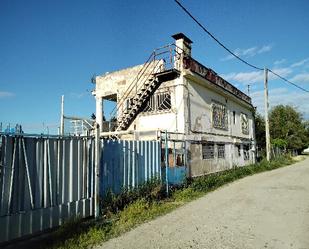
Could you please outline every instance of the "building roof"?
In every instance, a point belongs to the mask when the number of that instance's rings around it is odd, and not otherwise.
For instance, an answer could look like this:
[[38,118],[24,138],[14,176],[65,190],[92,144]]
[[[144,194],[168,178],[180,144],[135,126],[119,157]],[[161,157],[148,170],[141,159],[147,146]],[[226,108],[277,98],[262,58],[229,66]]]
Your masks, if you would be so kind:
[[213,70],[208,68],[192,58],[188,56],[183,58],[184,68],[189,70],[197,74],[206,79],[213,84],[220,87],[221,88],[247,103],[247,104],[252,105],[250,97],[238,89],[230,83],[221,77],[214,71]]

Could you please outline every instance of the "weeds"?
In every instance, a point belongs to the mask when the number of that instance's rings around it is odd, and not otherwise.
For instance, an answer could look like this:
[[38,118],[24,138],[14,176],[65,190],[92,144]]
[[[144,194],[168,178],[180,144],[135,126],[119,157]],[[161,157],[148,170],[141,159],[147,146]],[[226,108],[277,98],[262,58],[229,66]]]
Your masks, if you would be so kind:
[[115,195],[109,190],[101,201],[101,220],[94,222],[86,223],[79,220],[71,221],[52,235],[53,246],[48,248],[86,248],[101,243],[119,235],[137,226],[137,225],[169,212],[177,207],[200,197],[206,193],[214,190],[223,185],[252,174],[275,169],[294,162],[290,157],[281,157],[269,162],[263,160],[256,164],[243,167],[234,167],[229,170],[192,179],[187,179],[186,183],[182,186],[171,189],[169,198],[165,193],[165,187],[160,181],[156,179],[146,183],[134,189],[124,189],[121,194]]
[[167,197],[166,195],[164,187],[162,183],[159,179],[153,179],[144,183],[133,189],[123,189],[120,194],[116,195],[112,191],[108,190],[101,200],[101,214],[108,217],[113,214],[114,214],[122,210],[127,206],[142,198],[148,202],[153,202],[161,200]]

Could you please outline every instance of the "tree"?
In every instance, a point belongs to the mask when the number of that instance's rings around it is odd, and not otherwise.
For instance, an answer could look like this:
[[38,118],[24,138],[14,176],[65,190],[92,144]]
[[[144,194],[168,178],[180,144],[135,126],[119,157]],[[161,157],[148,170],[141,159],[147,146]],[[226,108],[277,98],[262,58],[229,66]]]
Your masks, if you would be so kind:
[[272,108],[269,115],[270,127],[270,135],[273,140],[277,142],[280,141],[286,145],[287,149],[291,149],[300,151],[306,147],[308,142],[308,135],[307,133],[308,129],[306,129],[306,124],[303,120],[302,114],[293,107],[288,105],[284,106],[285,105],[279,105]]
[[266,146],[265,129],[265,123],[264,118],[260,115],[262,114],[256,113],[255,116],[255,130],[256,144],[258,148],[264,150]]

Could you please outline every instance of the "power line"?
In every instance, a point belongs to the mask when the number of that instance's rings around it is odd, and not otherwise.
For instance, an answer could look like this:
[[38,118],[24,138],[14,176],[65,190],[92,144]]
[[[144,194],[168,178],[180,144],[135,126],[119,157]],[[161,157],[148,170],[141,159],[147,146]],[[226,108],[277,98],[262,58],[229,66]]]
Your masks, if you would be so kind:
[[[194,21],[199,26],[213,39],[222,47],[228,52],[236,58],[245,64],[257,70],[263,71],[264,69],[260,67],[254,65],[246,61],[234,53],[221,42],[209,31],[187,10],[178,0],[174,0],[184,11],[185,13],[191,17]],[[269,69],[268,69],[269,71],[284,81],[304,91],[309,93],[309,91],[305,89],[290,81],[276,73]]]
[[238,59],[239,60],[251,67],[258,70],[265,70],[252,64],[239,57],[239,56],[234,53],[222,43],[210,32],[190,13],[178,0],[173,0],[193,19],[193,20],[212,38],[222,47],[232,55]]
[[300,86],[299,86],[296,84],[281,76],[270,69],[268,69],[269,71],[279,78],[288,83],[300,89],[301,90],[302,90],[309,93],[309,91],[306,89]]

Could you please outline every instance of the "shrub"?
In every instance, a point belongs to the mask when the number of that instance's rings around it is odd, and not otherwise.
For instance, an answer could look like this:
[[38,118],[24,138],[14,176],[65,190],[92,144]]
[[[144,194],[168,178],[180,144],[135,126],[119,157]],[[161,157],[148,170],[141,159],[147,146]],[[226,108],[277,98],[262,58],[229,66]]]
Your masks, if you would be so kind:
[[101,214],[108,216],[113,213],[117,213],[118,211],[122,210],[128,205],[134,202],[139,199],[143,198],[147,202],[157,201],[161,200],[166,197],[165,188],[160,180],[155,178],[144,183],[134,188],[129,189],[125,188],[119,194],[115,194],[110,190],[108,190],[101,200]]

